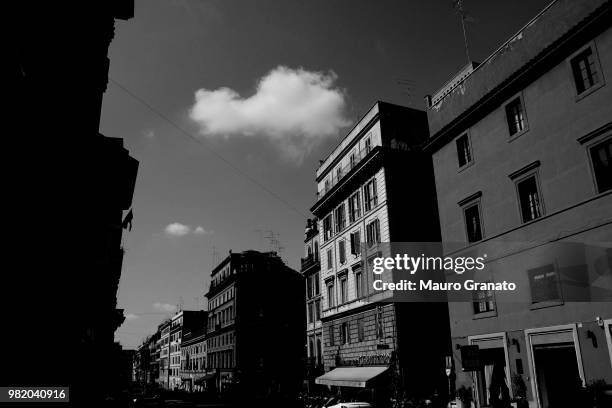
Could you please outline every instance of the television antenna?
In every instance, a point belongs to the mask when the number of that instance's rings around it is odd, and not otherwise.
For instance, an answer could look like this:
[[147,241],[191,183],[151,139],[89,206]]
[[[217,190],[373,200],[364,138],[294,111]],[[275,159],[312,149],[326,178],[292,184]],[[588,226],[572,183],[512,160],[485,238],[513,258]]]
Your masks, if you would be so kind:
[[465,51],[468,63],[472,61],[469,54],[469,49],[467,35],[466,26],[466,22],[475,22],[475,20],[465,12],[464,5],[463,6],[464,0],[453,0],[453,5],[459,15],[460,15],[463,34]]

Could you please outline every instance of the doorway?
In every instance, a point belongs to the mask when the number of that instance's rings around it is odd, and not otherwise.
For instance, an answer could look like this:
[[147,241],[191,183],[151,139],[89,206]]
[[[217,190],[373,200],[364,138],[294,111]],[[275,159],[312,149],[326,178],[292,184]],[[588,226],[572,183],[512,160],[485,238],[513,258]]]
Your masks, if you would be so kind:
[[540,406],[543,408],[560,408],[577,405],[582,382],[579,373],[575,348],[573,343],[559,343],[555,344],[540,345],[533,348],[534,361],[536,369],[536,378],[539,394]]
[[574,323],[565,325],[554,326],[525,330],[532,390],[538,408],[562,408],[570,406],[579,406],[580,391],[584,384],[584,376],[580,346],[578,339],[577,325]]
[[480,358],[482,362],[482,368],[476,372],[476,381],[478,401],[480,407],[490,407],[497,406],[500,401],[510,402],[508,383],[506,376],[506,365],[505,352],[503,347],[497,347],[480,350]]

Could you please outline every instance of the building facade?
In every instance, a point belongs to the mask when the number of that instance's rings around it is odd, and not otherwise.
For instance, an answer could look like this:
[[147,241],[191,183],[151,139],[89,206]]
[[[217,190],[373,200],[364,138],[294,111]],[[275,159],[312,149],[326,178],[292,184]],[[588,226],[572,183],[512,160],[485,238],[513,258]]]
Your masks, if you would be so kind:
[[[12,81],[10,89],[11,110],[5,115],[16,136],[7,141],[6,151],[28,151],[28,165],[4,183],[6,194],[19,199],[20,213],[30,215],[7,220],[12,230],[19,225],[30,232],[38,225],[45,225],[49,237],[26,250],[22,243],[27,241],[27,233],[18,233],[6,248],[29,274],[7,274],[2,286],[15,288],[4,296],[7,306],[26,296],[32,299],[30,313],[39,317],[36,326],[26,319],[14,328],[24,335],[23,345],[35,347],[34,332],[61,332],[62,336],[48,340],[48,345],[57,352],[38,370],[31,369],[37,364],[36,357],[7,355],[6,362],[11,367],[10,380],[24,386],[39,384],[64,384],[71,387],[70,400],[76,404],[93,406],[119,391],[128,384],[117,384],[117,390],[106,383],[119,369],[115,356],[114,333],[124,320],[123,310],[117,308],[117,288],[120,278],[124,251],[122,245],[123,221],[131,206],[138,164],[125,148],[121,139],[101,135],[99,127],[102,103],[108,80],[108,49],[113,38],[116,19],[127,20],[134,16],[133,0],[100,3],[84,9],[75,2],[30,4],[11,4],[8,13],[13,16],[6,30],[15,34],[8,56]],[[42,122],[60,124],[47,129],[47,138],[41,138],[35,128],[22,126],[31,116],[31,101],[42,85],[55,101],[38,116]],[[59,320],[53,310],[71,310],[71,319]],[[83,361],[97,368],[82,376]],[[7,175],[14,164],[6,159],[4,171]],[[44,207],[39,204],[40,197],[46,197]],[[33,249],[38,256],[30,256]]]
[[488,254],[487,267],[473,278],[483,282],[515,282],[517,291],[476,290],[468,301],[452,302],[449,308],[457,388],[466,387],[479,408],[514,399],[535,407],[578,406],[580,398],[588,398],[588,389],[612,382],[612,348],[610,329],[612,314],[611,279],[612,259],[612,87],[612,18],[610,1],[554,1],[482,63],[473,65],[470,71],[428,99],[428,114],[431,136],[426,148],[433,155],[444,254],[456,256],[466,253]]
[[[373,283],[376,278],[372,271],[373,259],[393,255],[392,242],[433,242],[439,240],[439,232],[432,165],[430,158],[418,148],[428,137],[426,112],[377,101],[315,171],[318,185],[317,201],[311,210],[318,220],[321,267],[320,278],[322,314],[322,328],[325,374],[317,379],[316,383],[338,388],[339,392],[382,401],[404,391],[414,395],[444,392],[443,357],[448,351],[446,325],[448,314],[444,303],[427,304],[427,317],[419,311],[417,299],[407,302],[395,302],[391,292],[374,290]],[[416,326],[428,335],[415,336],[411,333]]]
[[158,332],[160,333],[159,342],[159,372],[158,383],[161,389],[170,389],[170,342],[171,320],[167,320],[158,325]]
[[183,323],[183,316],[182,311],[180,311],[172,317],[171,321],[169,343],[169,388],[173,390],[178,389],[181,385],[180,371],[181,365],[181,342]]
[[235,397],[255,398],[270,396],[295,396],[301,386],[303,372],[304,318],[304,287],[301,275],[285,265],[281,258],[274,252],[245,251],[241,253],[232,253],[212,270],[210,287],[206,295],[208,303],[207,356],[207,368],[215,373],[211,384],[217,392],[230,392]]
[[206,341],[207,327],[205,326],[195,331],[185,333],[181,345],[181,369],[180,373],[183,389],[189,392],[202,392],[207,390],[207,380],[213,377],[207,370],[207,348]]
[[316,218],[307,220],[304,238],[304,258],[301,259],[301,272],[304,277],[306,297],[306,370],[305,375],[306,385],[309,392],[314,392],[316,387],[315,379],[324,372],[323,359],[323,343],[321,313],[321,300],[322,296],[320,276],[319,232]]

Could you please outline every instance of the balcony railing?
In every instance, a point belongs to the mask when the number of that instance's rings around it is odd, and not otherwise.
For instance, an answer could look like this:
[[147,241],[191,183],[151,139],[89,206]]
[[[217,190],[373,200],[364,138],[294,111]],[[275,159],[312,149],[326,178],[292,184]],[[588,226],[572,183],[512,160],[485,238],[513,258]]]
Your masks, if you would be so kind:
[[331,177],[327,177],[324,182],[323,188],[317,192],[317,200],[321,198],[326,194],[337,184],[362,160],[372,151],[373,147],[369,147],[354,152],[349,154],[349,163],[339,169],[341,170],[338,173],[338,167],[332,169],[331,173]]
[[315,258],[313,254],[311,254],[304,258],[301,258],[301,270],[305,270],[319,263],[319,259]]

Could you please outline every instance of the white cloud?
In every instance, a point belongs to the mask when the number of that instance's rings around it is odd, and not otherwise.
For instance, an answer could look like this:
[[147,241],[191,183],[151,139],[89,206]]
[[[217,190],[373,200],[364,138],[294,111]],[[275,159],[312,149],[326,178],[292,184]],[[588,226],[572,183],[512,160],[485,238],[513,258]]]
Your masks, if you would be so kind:
[[155,131],[153,130],[150,130],[143,132],[144,137],[148,139],[153,139],[155,136]]
[[170,304],[166,303],[161,303],[157,302],[153,304],[153,308],[160,311],[170,313],[174,312],[177,310],[177,306],[175,305]]
[[191,230],[190,226],[175,222],[170,224],[165,227],[165,232],[167,235],[174,236],[183,236],[188,234],[192,231]]
[[207,234],[211,234],[212,232],[205,229],[201,226],[197,226],[193,231],[194,234],[203,235]]
[[338,76],[332,72],[326,73],[309,71],[279,66],[272,70],[258,81],[255,94],[243,98],[234,90],[224,87],[215,90],[199,89],[195,94],[195,103],[190,112],[190,118],[199,125],[201,135],[207,137],[229,136],[262,137],[276,144],[286,158],[299,161],[326,137],[336,136],[340,129],[349,125],[344,116],[345,96],[343,91],[333,86]]
[[139,316],[135,314],[129,313],[125,315],[125,319],[128,320],[134,320],[139,318]]
[[197,226],[196,228],[192,228],[190,225],[186,225],[178,222],[175,222],[170,224],[165,227],[164,231],[168,236],[179,237],[185,236],[190,234],[201,235],[212,234],[212,231],[207,230],[202,226]]

